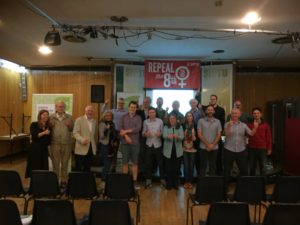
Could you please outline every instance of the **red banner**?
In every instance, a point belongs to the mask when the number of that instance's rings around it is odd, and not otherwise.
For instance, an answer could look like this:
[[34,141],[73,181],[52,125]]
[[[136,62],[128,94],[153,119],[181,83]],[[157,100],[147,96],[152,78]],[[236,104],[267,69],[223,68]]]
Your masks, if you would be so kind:
[[144,82],[144,88],[155,89],[196,89],[200,88],[200,61],[176,61],[154,60],[145,60]]

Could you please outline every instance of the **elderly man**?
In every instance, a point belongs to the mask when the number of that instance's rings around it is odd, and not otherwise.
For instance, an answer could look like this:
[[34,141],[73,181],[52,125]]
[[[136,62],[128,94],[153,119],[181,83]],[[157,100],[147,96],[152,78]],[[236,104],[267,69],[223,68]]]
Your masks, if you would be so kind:
[[[244,123],[251,123],[253,119],[251,115],[249,113],[242,111],[242,104],[240,100],[236,100],[235,102],[234,100],[233,108],[239,109],[240,113],[240,117],[239,120]],[[231,115],[229,114],[226,119],[227,122],[231,120],[230,119]]]
[[172,102],[172,108],[173,110],[169,113],[168,118],[168,120],[170,116],[173,115],[176,117],[176,122],[181,125],[183,125],[185,122],[185,118],[183,114],[179,111],[180,105],[179,101],[177,100],[176,100]]
[[251,136],[255,135],[258,125],[257,121],[254,121],[252,130],[244,123],[239,120],[241,113],[238,108],[233,108],[231,111],[231,116],[230,121],[225,123],[224,130],[226,136],[224,146],[224,173],[226,182],[229,182],[230,175],[231,171],[234,161],[236,161],[239,171],[241,176],[245,176],[248,175],[248,155],[246,147],[246,139],[248,135]]
[[96,143],[95,139],[96,123],[94,119],[93,118],[94,111],[93,106],[89,105],[85,107],[85,115],[82,116],[76,119],[73,131],[73,135],[76,140],[75,149],[75,170],[78,171],[90,171],[93,155],[97,154],[96,153]]
[[198,100],[194,99],[192,99],[189,101],[190,107],[191,105],[191,109],[190,111],[193,115],[194,120],[194,124],[197,124],[199,119],[205,117],[205,113],[203,111],[201,107],[199,110],[198,105]]
[[72,140],[72,132],[74,123],[73,119],[71,115],[66,113],[65,110],[66,106],[65,102],[61,101],[57,101],[55,104],[55,113],[50,116],[50,123],[52,128],[51,137],[50,155],[52,160],[53,168],[54,171],[57,175],[60,181],[61,187],[66,185],[68,170],[68,163],[71,156]]

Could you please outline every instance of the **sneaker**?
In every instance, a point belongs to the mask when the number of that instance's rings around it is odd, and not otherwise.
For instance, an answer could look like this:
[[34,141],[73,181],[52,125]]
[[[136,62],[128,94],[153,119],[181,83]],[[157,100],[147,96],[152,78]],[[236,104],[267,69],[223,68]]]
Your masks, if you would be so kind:
[[151,179],[146,179],[145,187],[146,189],[152,187],[152,183]]
[[61,182],[60,184],[60,188],[63,189],[65,189],[67,185],[67,183],[65,182]]
[[135,181],[134,184],[135,190],[139,190],[140,188],[139,184]]
[[189,189],[189,183],[187,182],[186,183],[185,182],[183,186],[184,188],[185,189]]
[[165,188],[166,187],[166,183],[165,179],[161,179],[161,187]]

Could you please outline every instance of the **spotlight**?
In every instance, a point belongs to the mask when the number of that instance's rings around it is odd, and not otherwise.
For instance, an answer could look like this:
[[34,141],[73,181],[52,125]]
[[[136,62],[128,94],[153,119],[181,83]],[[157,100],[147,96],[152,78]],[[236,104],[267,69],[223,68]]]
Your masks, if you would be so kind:
[[59,32],[54,29],[53,30],[48,32],[45,37],[44,40],[45,45],[56,46],[61,44],[61,40]]

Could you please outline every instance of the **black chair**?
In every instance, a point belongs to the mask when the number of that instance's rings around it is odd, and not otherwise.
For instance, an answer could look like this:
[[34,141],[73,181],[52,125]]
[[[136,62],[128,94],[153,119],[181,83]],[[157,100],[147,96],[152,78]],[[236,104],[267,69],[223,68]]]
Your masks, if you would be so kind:
[[73,201],[76,199],[87,199],[91,200],[94,199],[99,198],[99,193],[97,189],[96,180],[95,175],[91,172],[70,172],[68,178],[67,188],[66,191],[66,195]]
[[137,224],[140,220],[140,199],[139,194],[135,189],[132,175],[128,174],[114,173],[110,173],[112,174],[107,174],[105,186],[103,195],[105,199],[109,199],[124,200],[131,202],[134,202],[136,205],[136,222]]
[[272,204],[272,202],[281,203],[299,203],[300,201],[300,176],[278,176],[275,182],[275,184],[273,192],[270,200]]
[[264,206],[263,202],[266,201],[265,179],[261,176],[242,176],[237,179],[236,187],[234,193],[233,200],[239,202],[244,202],[254,206],[254,218],[253,222],[256,223],[257,207],[258,205],[258,223],[260,223],[261,213],[261,206]]
[[250,220],[248,204],[246,203],[240,203],[222,202],[218,202],[216,203],[212,203],[209,210],[207,218],[206,225],[250,225]]
[[30,198],[29,196],[28,201],[28,205],[30,200],[35,199],[46,198],[50,199],[61,198],[62,194],[63,194],[60,189],[58,180],[57,176],[54,172],[46,170],[33,170],[31,176],[29,191]]
[[90,208],[89,219],[89,225],[110,225],[108,224],[117,225],[133,225],[133,222],[131,218],[129,206],[127,201],[119,200],[99,200],[95,201],[92,201]]
[[263,225],[299,225],[300,223],[300,204],[283,204],[279,203],[277,204],[272,204],[268,207],[264,218]]
[[58,199],[40,199],[34,201],[33,216],[31,225],[77,225],[73,205],[70,201],[66,200]]
[[0,170],[0,198],[12,197],[13,198],[23,198],[24,200],[24,214],[27,214],[27,201],[26,197],[27,193],[23,187],[19,173],[17,171],[5,170]]
[[[192,225],[193,225],[193,207],[198,206],[204,205],[208,205],[214,202],[220,202],[226,200],[225,187],[225,181],[223,176],[208,176],[206,177],[199,177],[197,181],[195,194],[189,194],[189,196],[187,199],[187,213],[186,224],[188,225],[189,213],[190,210]],[[192,203],[191,205],[189,204]]]
[[22,225],[22,224],[19,211],[17,206],[15,202],[13,200],[3,199],[1,200],[0,201],[0,224],[3,225]]

